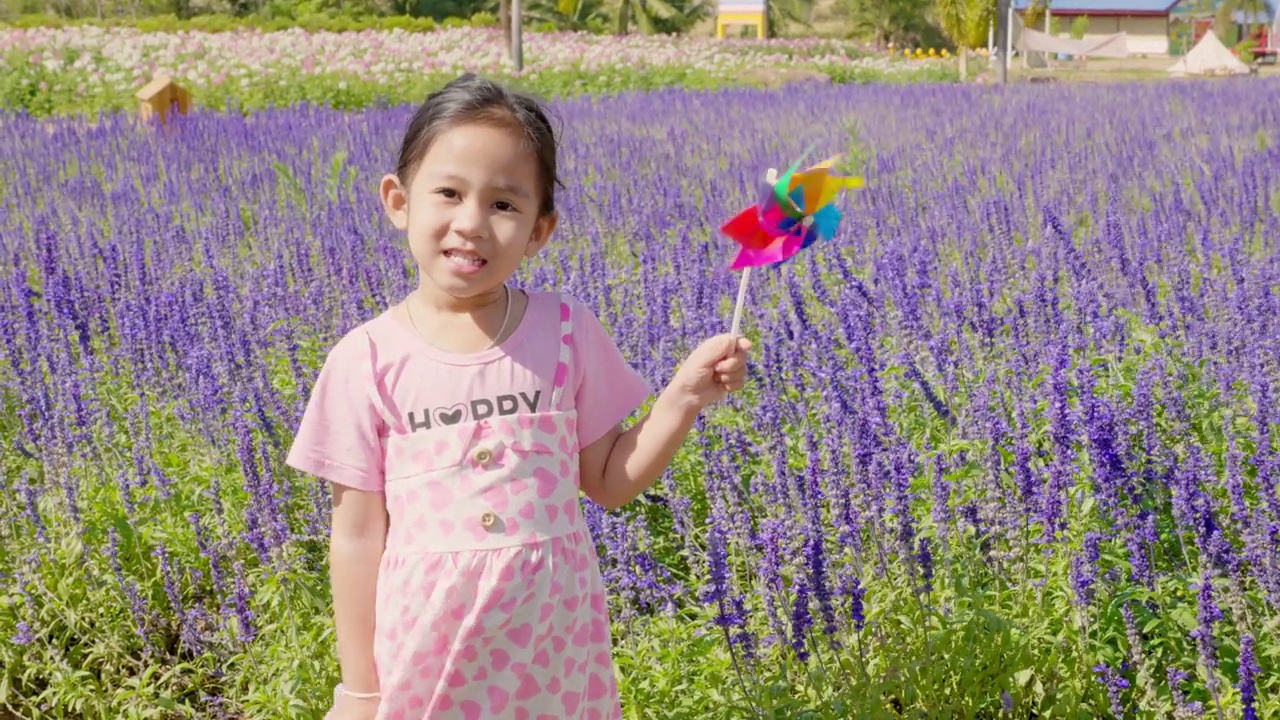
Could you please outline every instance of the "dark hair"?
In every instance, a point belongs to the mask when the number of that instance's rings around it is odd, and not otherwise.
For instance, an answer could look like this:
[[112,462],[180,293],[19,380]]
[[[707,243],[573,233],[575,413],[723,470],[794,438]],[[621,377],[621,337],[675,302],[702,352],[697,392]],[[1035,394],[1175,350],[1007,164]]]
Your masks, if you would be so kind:
[[557,141],[545,109],[533,97],[513,91],[493,81],[468,73],[455,79],[439,90],[431,93],[417,110],[409,124],[402,142],[397,165],[397,177],[407,186],[434,140],[451,126],[461,123],[480,123],[510,128],[524,134],[528,147],[536,156],[541,194],[540,217],[555,212],[554,192],[556,184],[563,186],[557,174]]

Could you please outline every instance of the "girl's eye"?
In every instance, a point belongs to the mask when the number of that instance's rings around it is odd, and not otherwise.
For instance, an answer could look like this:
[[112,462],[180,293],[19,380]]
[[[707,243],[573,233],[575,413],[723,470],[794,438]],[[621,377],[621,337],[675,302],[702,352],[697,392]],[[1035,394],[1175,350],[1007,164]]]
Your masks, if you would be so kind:
[[436,191],[438,194],[450,199],[454,199],[459,195],[456,191],[450,188],[441,188]]
[[514,205],[506,201],[499,201],[495,203],[495,207],[501,211],[505,212],[509,211],[513,211],[516,209]]

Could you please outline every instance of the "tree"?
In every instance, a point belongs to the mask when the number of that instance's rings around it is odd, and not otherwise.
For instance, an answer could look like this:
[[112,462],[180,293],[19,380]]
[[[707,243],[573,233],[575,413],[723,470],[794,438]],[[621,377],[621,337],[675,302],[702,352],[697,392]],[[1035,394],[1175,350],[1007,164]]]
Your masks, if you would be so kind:
[[882,46],[891,43],[898,45],[916,43],[927,30],[928,21],[926,15],[929,0],[845,0],[848,18],[855,33],[869,38]]
[[714,12],[713,0],[620,0],[616,16],[616,29],[619,34],[627,34],[633,22],[644,34],[683,32]]
[[528,11],[525,15],[531,21],[551,24],[557,28],[566,30],[599,32],[607,27],[609,18],[604,8],[604,0],[529,0]]
[[793,23],[808,28],[812,27],[813,12],[816,4],[815,0],[770,0],[767,4],[767,20],[770,36],[778,35],[785,28]]
[[936,11],[941,26],[950,41],[956,46],[959,57],[961,81],[967,80],[967,57],[969,49],[983,44],[988,27],[994,16],[995,10],[994,0],[937,0]]
[[[1266,17],[1268,13],[1266,0],[1220,0],[1216,8],[1214,26],[1219,37],[1226,44],[1230,46],[1247,39],[1253,26],[1261,17]],[[1240,14],[1242,22],[1238,24],[1235,21],[1235,14]],[[1243,34],[1239,31],[1243,28]]]

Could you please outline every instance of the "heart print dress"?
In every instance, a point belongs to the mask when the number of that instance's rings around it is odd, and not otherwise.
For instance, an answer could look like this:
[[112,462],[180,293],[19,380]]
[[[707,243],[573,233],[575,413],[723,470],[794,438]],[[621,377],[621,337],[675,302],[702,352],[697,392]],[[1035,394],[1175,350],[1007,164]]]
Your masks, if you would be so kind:
[[578,452],[630,415],[651,394],[650,386],[628,366],[593,314],[580,304],[556,293],[532,292],[523,319],[509,338],[496,348],[470,356],[444,352],[427,343],[386,312],[346,334],[331,350],[314,386],[287,461],[290,466],[329,481],[384,495],[390,522],[376,590],[374,657],[382,694],[377,719],[608,720],[622,717],[612,663],[609,617],[593,539],[584,522],[579,489]]

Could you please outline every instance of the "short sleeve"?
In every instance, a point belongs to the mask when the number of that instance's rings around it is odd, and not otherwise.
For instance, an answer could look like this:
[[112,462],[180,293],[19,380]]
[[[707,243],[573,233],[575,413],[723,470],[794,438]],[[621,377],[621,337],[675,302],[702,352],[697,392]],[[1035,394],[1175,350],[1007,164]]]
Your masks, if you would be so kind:
[[358,330],[343,337],[330,351],[311,391],[309,400],[286,461],[288,466],[331,482],[364,491],[381,492],[385,484],[382,420],[373,402],[372,384],[376,379],[367,334]]
[[587,447],[631,415],[653,392],[651,385],[629,365],[617,346],[593,313],[580,303],[569,301],[572,315],[573,376],[575,377],[574,398],[580,447]]

